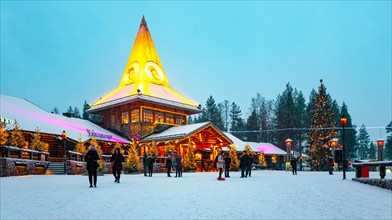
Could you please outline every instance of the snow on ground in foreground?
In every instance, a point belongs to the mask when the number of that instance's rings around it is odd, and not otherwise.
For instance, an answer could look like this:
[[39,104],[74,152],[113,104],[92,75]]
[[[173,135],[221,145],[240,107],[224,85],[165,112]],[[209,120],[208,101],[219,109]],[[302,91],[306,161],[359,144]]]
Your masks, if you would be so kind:
[[[231,173],[231,178],[224,181],[216,181],[217,173],[184,173],[183,178],[166,177],[165,174],[154,174],[152,178],[141,175],[122,175],[120,184],[116,184],[112,175],[106,175],[98,178],[98,188],[88,188],[88,176],[32,176],[0,178],[1,188],[1,212],[0,219],[392,219],[392,191],[351,181],[354,172],[347,172],[347,180],[343,181],[341,172],[331,176],[324,172],[299,172],[297,176],[293,176],[290,172],[278,171],[252,171],[252,178],[239,178],[239,173]],[[371,173],[371,177],[378,177],[378,173]],[[391,172],[386,177],[392,179]]]

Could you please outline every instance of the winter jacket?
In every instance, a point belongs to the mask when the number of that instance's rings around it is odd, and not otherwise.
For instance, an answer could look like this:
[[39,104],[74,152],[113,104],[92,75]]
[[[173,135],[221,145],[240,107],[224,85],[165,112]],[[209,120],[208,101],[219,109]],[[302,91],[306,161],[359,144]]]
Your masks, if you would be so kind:
[[294,168],[298,167],[297,166],[297,161],[294,157],[290,162],[290,165]]
[[121,153],[119,154],[112,154],[110,161],[112,162],[112,170],[121,171],[123,169],[122,162],[124,162],[124,158],[122,154]]
[[227,157],[223,160],[225,160],[225,167],[226,169],[230,168],[231,160],[231,158],[229,157]]
[[246,167],[249,159],[249,156],[247,155],[243,155],[242,157],[241,155],[240,162],[240,168]]
[[143,166],[147,166],[147,156],[143,156]]
[[154,158],[149,156],[147,159],[147,163],[148,167],[152,168],[155,161],[155,159]]
[[223,156],[221,155],[219,155],[218,158],[217,164],[217,168],[224,168],[225,164],[225,160]]
[[182,167],[182,158],[180,157],[178,157],[174,159],[174,166],[178,167]]
[[172,161],[171,157],[168,157],[166,160],[166,168],[168,168],[172,166]]
[[97,161],[100,159],[98,153],[95,149],[90,149],[86,154],[84,158],[84,159],[86,162],[86,169],[91,172],[92,171],[94,171],[98,169],[99,165]]

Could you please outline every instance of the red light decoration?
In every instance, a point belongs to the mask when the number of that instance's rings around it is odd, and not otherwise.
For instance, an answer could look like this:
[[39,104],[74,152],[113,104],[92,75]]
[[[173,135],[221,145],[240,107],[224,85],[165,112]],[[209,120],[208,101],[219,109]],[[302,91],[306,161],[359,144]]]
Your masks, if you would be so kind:
[[61,137],[63,138],[61,139],[66,139],[67,135],[66,137],[66,133],[67,132],[63,131]]
[[376,142],[376,143],[378,147],[382,147],[383,146],[385,141],[381,139],[378,139]]
[[347,122],[347,118],[343,117],[340,119],[340,125],[344,127],[346,126]]

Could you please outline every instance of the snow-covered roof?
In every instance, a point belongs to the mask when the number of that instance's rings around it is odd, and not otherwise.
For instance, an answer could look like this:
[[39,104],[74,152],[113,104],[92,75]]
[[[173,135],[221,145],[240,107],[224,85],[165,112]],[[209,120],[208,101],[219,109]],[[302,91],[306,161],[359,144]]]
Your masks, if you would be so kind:
[[285,151],[274,145],[270,143],[258,143],[254,145],[253,146],[260,152],[264,152],[265,155],[286,155],[286,151]]
[[[20,130],[35,132],[36,128],[39,127],[41,133],[51,134],[61,136],[63,129],[66,133],[68,138],[77,141],[80,135],[81,135],[83,141],[90,139],[92,134],[98,140],[125,143],[129,143],[128,140],[107,130],[102,128],[95,124],[87,120],[76,118],[71,118],[56,114],[49,113],[41,108],[26,100],[0,94],[0,114],[1,120],[16,120],[20,126]],[[5,125],[7,129],[13,129],[14,127],[13,123],[9,123]]]
[[224,134],[231,139],[236,147],[236,151],[241,151],[245,150],[246,143],[247,145],[248,143],[253,152],[261,152],[263,151],[265,155],[286,155],[286,152],[282,150],[276,146],[270,143],[247,142],[245,142],[233,135],[227,132],[224,133]]
[[183,138],[194,132],[199,130],[208,125],[212,123],[209,122],[203,122],[201,123],[191,124],[180,126],[172,127],[160,133],[156,134],[154,134],[142,140],[145,141],[164,140],[168,139],[179,138]]

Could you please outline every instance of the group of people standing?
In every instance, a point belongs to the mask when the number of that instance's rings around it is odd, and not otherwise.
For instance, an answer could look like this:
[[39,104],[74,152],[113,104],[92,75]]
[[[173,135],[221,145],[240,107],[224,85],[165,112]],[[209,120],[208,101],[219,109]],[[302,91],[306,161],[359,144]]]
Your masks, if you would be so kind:
[[167,172],[167,177],[171,177],[171,172],[172,168],[175,169],[176,173],[175,177],[182,177],[182,176],[183,159],[180,154],[176,154],[174,153],[173,155],[169,153],[167,158],[166,161],[165,165]]
[[253,158],[250,154],[249,156],[245,150],[244,149],[242,156],[240,158],[240,164],[241,174],[241,178],[247,178],[248,176],[251,177],[251,169],[253,162]]
[[[97,187],[97,174],[99,165],[98,160],[100,159],[98,153],[98,152],[94,145],[91,145],[89,150],[85,155],[84,159],[86,162],[86,168],[88,172],[90,187],[89,185],[90,188],[95,187]],[[110,160],[112,164],[112,168],[113,174],[115,178],[115,183],[120,183],[120,177],[122,169],[123,169],[122,162],[124,162],[124,157],[121,153],[119,148],[116,148],[113,154],[112,155]]]
[[222,179],[222,174],[224,169],[224,173],[226,178],[230,178],[229,172],[231,163],[231,159],[228,153],[227,155],[226,152],[222,151],[217,155],[217,156],[215,160],[216,166],[219,172],[219,176],[218,179]]

